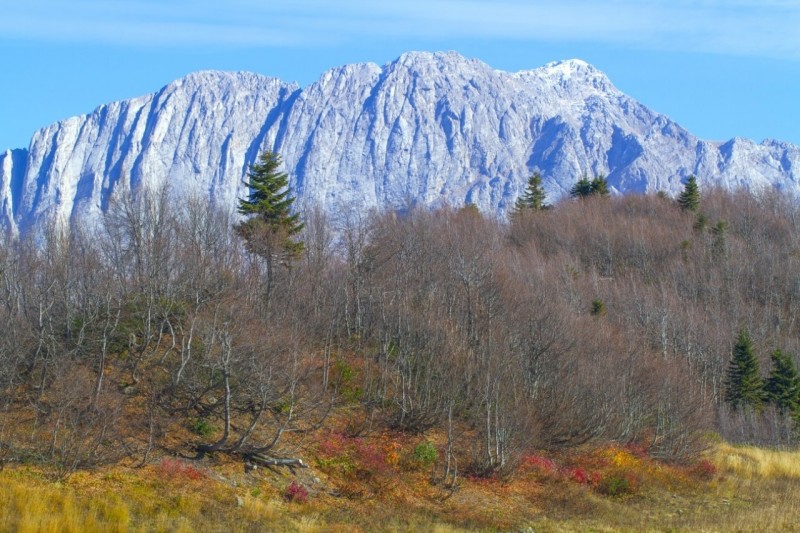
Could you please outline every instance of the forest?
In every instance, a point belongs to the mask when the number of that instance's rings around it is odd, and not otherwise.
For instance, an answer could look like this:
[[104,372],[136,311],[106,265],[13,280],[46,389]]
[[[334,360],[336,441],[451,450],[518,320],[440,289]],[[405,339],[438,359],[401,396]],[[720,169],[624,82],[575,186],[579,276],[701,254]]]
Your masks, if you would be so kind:
[[[298,206],[295,231],[281,237],[301,246],[271,248],[255,242],[235,209],[223,209],[196,197],[181,199],[167,188],[117,192],[100,224],[73,222],[69,230],[52,226],[27,239],[4,238],[0,251],[0,462],[42,463],[62,474],[126,459],[142,464],[163,453],[194,459],[216,453],[254,463],[308,458],[303,439],[340,423],[351,437],[389,430],[408,435],[442,434],[431,476],[446,487],[465,477],[510,476],[530,450],[564,450],[594,443],[634,444],[656,458],[682,462],[695,456],[713,440],[789,447],[797,443],[797,355],[800,349],[800,209],[796,200],[776,191],[757,193],[703,189],[688,205],[662,195],[579,194],[548,207],[518,208],[509,220],[499,220],[470,207],[371,213],[353,207],[332,218],[315,206]],[[744,371],[734,354],[750,356],[751,397],[731,390]],[[790,399],[780,403],[767,385],[785,376]]]

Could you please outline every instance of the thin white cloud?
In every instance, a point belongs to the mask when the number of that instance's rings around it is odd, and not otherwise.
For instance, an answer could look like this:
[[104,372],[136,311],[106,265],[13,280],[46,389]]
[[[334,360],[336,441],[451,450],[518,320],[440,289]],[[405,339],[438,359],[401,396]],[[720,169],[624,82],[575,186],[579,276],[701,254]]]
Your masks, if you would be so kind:
[[376,3],[364,0],[343,0],[336,2],[317,0],[230,0],[222,5],[218,0],[122,0],[114,2],[93,0],[29,0],[4,7],[2,38],[36,39],[133,45],[178,46],[214,45],[266,47],[273,46],[315,47],[381,39],[387,37],[443,41],[455,38],[493,39],[527,41],[573,41],[607,43],[635,47],[800,59],[800,2],[793,0],[588,0],[539,1],[415,0]]

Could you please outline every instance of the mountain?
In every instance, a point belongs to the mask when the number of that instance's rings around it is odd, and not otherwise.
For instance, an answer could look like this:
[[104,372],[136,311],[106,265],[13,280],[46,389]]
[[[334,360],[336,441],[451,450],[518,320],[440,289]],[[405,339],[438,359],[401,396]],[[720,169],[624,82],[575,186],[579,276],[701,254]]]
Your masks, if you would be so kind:
[[616,89],[604,73],[581,60],[558,61],[532,70],[508,73],[454,53],[411,52],[386,65],[354,64],[332,69],[307,88],[252,73],[198,72],[176,81],[150,95],[101,106],[91,113],[59,122],[35,132],[28,149],[10,150],[0,156],[0,226],[22,233],[49,220],[64,222],[97,218],[116,186],[168,183],[174,195],[196,190],[222,205],[233,205],[246,194],[242,180],[247,168],[266,148],[281,153],[299,202],[315,202],[329,211],[350,207],[406,208],[412,205],[434,206],[473,203],[484,211],[503,215],[511,208],[533,169],[541,171],[550,200],[565,195],[577,178],[604,173],[614,192],[664,191],[675,195],[686,175],[697,174],[700,183],[753,189],[767,187],[800,192],[800,147],[768,139],[760,144],[739,137],[724,143],[704,141]]

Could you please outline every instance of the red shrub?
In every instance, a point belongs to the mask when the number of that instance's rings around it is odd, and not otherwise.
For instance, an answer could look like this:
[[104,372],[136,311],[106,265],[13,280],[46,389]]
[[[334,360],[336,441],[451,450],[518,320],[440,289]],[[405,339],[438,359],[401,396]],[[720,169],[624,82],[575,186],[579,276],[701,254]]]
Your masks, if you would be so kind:
[[574,481],[583,484],[596,485],[600,480],[600,474],[597,472],[590,472],[582,468],[574,468],[569,471],[569,477]]
[[392,443],[386,444],[385,440],[357,438],[350,438],[339,433],[331,433],[324,441],[320,442],[318,449],[322,463],[329,466],[336,465],[349,472],[354,471],[362,477],[367,477],[371,478],[377,475],[386,475],[392,470],[392,466],[397,463],[397,447]]
[[539,470],[548,473],[553,473],[557,472],[558,468],[552,459],[534,455],[527,455],[522,460],[522,464],[526,467]]
[[587,484],[589,481],[589,475],[584,469],[580,468],[574,468],[571,472],[571,476],[573,480],[581,484]]
[[385,474],[389,469],[389,465],[386,459],[386,451],[378,444],[360,439],[355,439],[355,448],[356,456],[363,468],[375,474]]
[[181,478],[193,480],[198,480],[205,477],[205,473],[200,469],[179,459],[164,457],[160,464],[160,472],[171,479],[179,479]]
[[320,454],[326,457],[335,457],[344,454],[347,450],[350,444],[350,439],[340,433],[330,433],[323,441],[319,443],[319,450]]
[[717,467],[710,461],[706,459],[703,459],[693,465],[690,470],[692,474],[701,479],[706,480],[710,480],[714,478],[717,473]]
[[291,481],[293,482],[288,486],[284,492],[284,497],[288,502],[305,503],[308,499],[309,495],[307,489],[300,484],[295,481]]

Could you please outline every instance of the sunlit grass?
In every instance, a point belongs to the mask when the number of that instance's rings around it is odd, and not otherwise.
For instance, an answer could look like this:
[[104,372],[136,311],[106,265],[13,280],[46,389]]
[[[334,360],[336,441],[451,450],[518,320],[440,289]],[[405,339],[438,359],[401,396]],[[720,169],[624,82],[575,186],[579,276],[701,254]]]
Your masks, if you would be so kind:
[[745,478],[781,478],[800,479],[800,451],[771,450],[752,446],[731,446],[723,443],[715,449],[713,455],[714,460],[723,471]]
[[[431,531],[442,533],[481,530],[592,531],[795,531],[800,523],[800,452],[783,451],[719,444],[706,456],[716,467],[716,474],[702,476],[692,466],[663,464],[621,448],[615,447],[555,458],[560,473],[549,473],[534,465],[508,481],[463,480],[459,490],[444,498],[421,472],[399,469],[392,472],[393,482],[383,492],[352,498],[331,495],[325,487],[337,486],[339,479],[327,478],[314,488],[307,503],[288,502],[281,494],[292,475],[282,472],[248,477],[235,467],[203,466],[203,477],[197,480],[193,470],[172,468],[173,476],[165,476],[161,462],[140,469],[113,467],[98,471],[75,473],[56,483],[35,467],[17,466],[0,472],[0,530],[28,532],[157,531],[282,531],[316,532],[341,531]],[[634,493],[611,498],[589,483],[578,483],[568,474],[576,464],[604,475],[632,471],[641,482]]]
[[53,484],[32,476],[21,476],[4,472],[0,478],[0,521],[8,531],[29,532],[50,531],[59,532],[108,531],[128,531],[131,524],[131,515],[129,507],[117,494],[105,494],[88,497],[82,497],[75,494],[62,484]]

